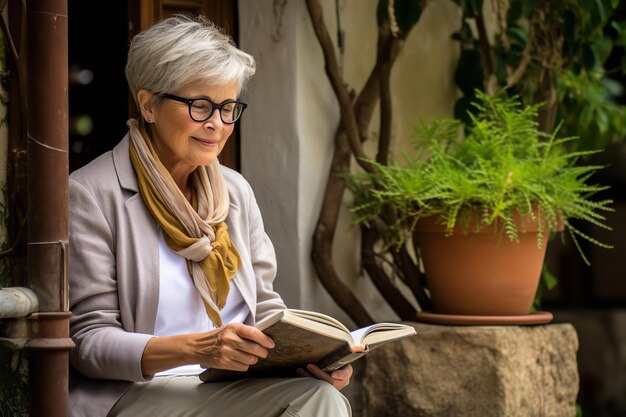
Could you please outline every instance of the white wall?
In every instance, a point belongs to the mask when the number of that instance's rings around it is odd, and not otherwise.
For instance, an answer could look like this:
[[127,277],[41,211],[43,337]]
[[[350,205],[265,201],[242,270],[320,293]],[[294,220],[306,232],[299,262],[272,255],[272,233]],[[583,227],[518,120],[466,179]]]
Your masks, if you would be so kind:
[[[290,306],[324,311],[348,322],[347,315],[340,311],[317,279],[310,258],[313,231],[318,217],[333,148],[334,133],[339,121],[338,105],[325,73],[322,52],[314,33],[304,0],[289,0],[282,12],[274,8],[275,2],[271,0],[239,0],[240,46],[257,58],[258,70],[245,95],[250,106],[242,123],[242,171],[254,188],[263,213],[267,230],[277,249],[279,272],[275,286]],[[408,146],[412,126],[422,117],[428,120],[441,116],[450,116],[458,93],[453,78],[459,47],[449,36],[460,26],[460,11],[450,0],[432,0],[408,40],[392,72],[392,90],[394,110],[393,139],[395,148]],[[339,18],[345,34],[344,79],[351,88],[360,91],[374,63],[377,31],[376,16],[377,0],[341,0]],[[351,287],[377,320],[395,319],[393,313],[383,302],[367,278],[360,274],[358,256],[359,238],[350,225],[350,214],[345,209],[340,216],[333,256],[340,276]],[[336,42],[337,22],[334,0],[321,0],[329,32]],[[373,116],[371,129],[372,145],[377,135],[377,115]]]
[[297,250],[299,246],[297,225],[299,153],[300,142],[294,108],[296,97],[296,65],[295,42],[292,35],[296,31],[293,8],[289,7],[284,12],[289,13],[280,20],[273,15],[273,0],[241,0],[239,4],[240,32],[240,44],[243,49],[255,56],[257,63],[257,72],[243,96],[249,107],[241,122],[241,157],[242,173],[252,185],[264,217],[267,231],[276,248],[279,265],[279,278],[275,285],[289,306],[299,307],[301,264]]

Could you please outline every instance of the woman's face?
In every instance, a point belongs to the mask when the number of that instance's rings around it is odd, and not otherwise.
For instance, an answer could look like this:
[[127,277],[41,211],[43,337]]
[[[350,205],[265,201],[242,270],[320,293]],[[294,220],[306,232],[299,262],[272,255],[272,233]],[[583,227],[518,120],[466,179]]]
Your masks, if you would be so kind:
[[[169,99],[163,98],[153,108],[147,118],[152,121],[150,125],[152,139],[156,150],[163,164],[173,176],[190,174],[197,166],[203,166],[211,164],[217,158],[234,129],[234,124],[224,124],[217,109],[213,113],[209,119],[203,122],[196,122],[189,116],[189,106],[184,103]],[[205,83],[191,84],[179,92],[178,96],[189,99],[202,98],[207,98],[218,105],[226,100],[236,100],[237,86],[234,82],[222,86],[209,86]]]

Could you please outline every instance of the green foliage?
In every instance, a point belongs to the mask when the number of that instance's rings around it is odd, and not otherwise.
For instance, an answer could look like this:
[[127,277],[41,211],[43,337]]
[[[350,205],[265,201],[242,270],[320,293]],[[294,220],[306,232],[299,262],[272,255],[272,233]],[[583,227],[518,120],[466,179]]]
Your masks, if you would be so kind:
[[515,213],[537,222],[539,230],[538,245],[542,244],[548,234],[563,225],[574,239],[581,237],[603,247],[609,247],[576,229],[569,221],[573,219],[580,219],[609,230],[603,212],[612,211],[611,200],[593,201],[592,195],[609,187],[589,183],[589,178],[602,166],[584,166],[577,164],[578,159],[595,151],[565,151],[565,145],[576,138],[557,138],[557,131],[549,135],[538,130],[536,119],[539,105],[522,106],[518,96],[506,97],[506,90],[501,90],[492,97],[476,90],[475,114],[470,114],[471,123],[463,139],[461,135],[463,125],[458,120],[442,119],[430,124],[421,123],[416,129],[415,157],[406,159],[404,163],[393,162],[386,166],[370,160],[375,172],[348,176],[348,183],[355,197],[351,210],[355,213],[357,222],[368,222],[375,218],[381,218],[390,224],[390,241],[402,244],[420,218],[439,215],[451,234],[457,225],[467,226],[470,213],[477,209],[482,215],[477,228],[493,224],[499,227],[511,241],[517,241],[520,231],[514,220]]
[[[487,71],[486,61],[492,61],[498,88],[507,88],[519,95],[524,104],[531,104],[543,100],[540,93],[548,88],[540,80],[547,77],[552,79],[558,96],[556,106],[557,120],[563,120],[562,129],[565,135],[576,135],[579,139],[565,145],[571,148],[586,149],[604,148],[612,143],[626,139],[626,107],[617,101],[618,96],[624,97],[620,80],[626,69],[626,23],[620,10],[626,7],[617,0],[562,0],[558,1],[514,0],[507,2],[494,2],[496,9],[503,14],[503,18],[496,17],[497,26],[495,36],[485,45],[486,39],[481,40],[477,32],[470,29],[482,15],[482,2],[471,0],[454,0],[462,10],[465,17],[460,31],[453,36],[461,44],[461,53],[454,80],[464,94],[455,105],[455,117],[469,123],[467,113],[475,111],[471,104],[476,99],[474,90],[486,91],[485,82]],[[512,82],[508,77],[515,72],[525,58],[530,58],[522,76]],[[533,47],[527,48],[529,41]],[[622,61],[616,59],[621,55]]]
[[578,135],[586,139],[580,144],[579,149],[593,149],[604,148],[610,143],[626,138],[626,106],[618,104],[616,98],[623,94],[623,89],[622,85],[596,72],[584,72],[577,74],[568,70],[557,78],[557,89],[559,93],[559,100],[562,105],[559,114],[563,121],[563,133],[570,135]]
[[[0,417],[28,417],[28,374],[26,364],[24,360],[25,354],[21,352],[11,352],[0,346]],[[0,102],[4,107],[8,102],[8,79],[9,75],[6,63],[6,43],[4,37],[4,33],[0,30],[0,85]],[[0,190],[0,236],[4,237],[0,243],[0,250],[5,251],[11,246],[7,240],[7,227],[9,215],[8,198],[8,191],[5,183]],[[0,257],[0,288],[8,286],[11,281],[11,271],[9,257]],[[1,125],[8,123],[7,115],[0,121]]]
[[28,417],[28,386],[24,363],[22,363],[22,354],[8,351],[0,347],[0,417]]
[[[24,354],[20,352],[12,352],[0,347],[0,417],[28,417],[28,382],[27,369],[24,359]],[[8,250],[9,244],[6,239],[9,210],[7,203],[8,199],[7,187],[3,184],[0,193],[2,197],[0,204],[0,234],[6,238],[0,243],[0,250]],[[0,101],[4,106],[8,101],[7,92],[8,74],[6,63],[6,43],[4,37],[4,33],[0,31],[0,79],[3,89]],[[8,257],[2,257],[0,261],[0,288],[9,285],[11,280],[11,271]],[[6,116],[0,123],[7,123]]]
[[[10,352],[0,347],[0,417],[24,417],[28,416],[27,378],[24,364],[22,362],[23,357],[21,353]],[[0,202],[0,234],[6,235],[8,216],[8,208],[6,202],[8,198],[6,186],[3,186],[0,192],[3,198]],[[5,287],[10,284],[11,276],[10,265],[7,258],[0,258],[0,288]],[[6,250],[10,244],[5,240],[0,245],[1,250]]]
[[[26,366],[23,362],[23,354],[18,352],[12,352],[0,347],[0,417],[24,417],[28,416],[28,387]],[[6,236],[8,216],[8,208],[6,202],[8,198],[6,186],[3,186],[0,192],[3,198],[0,202],[0,233]],[[11,275],[10,265],[7,258],[0,258],[0,288],[7,286],[10,283]],[[6,250],[9,245],[5,239],[0,246],[2,250]]]
[[552,274],[548,268],[544,265],[542,269],[541,278],[534,298],[532,308],[531,306],[531,311],[540,311],[542,307],[541,308],[541,303],[543,296],[544,292],[548,291],[552,289],[557,285],[558,281],[556,277]]

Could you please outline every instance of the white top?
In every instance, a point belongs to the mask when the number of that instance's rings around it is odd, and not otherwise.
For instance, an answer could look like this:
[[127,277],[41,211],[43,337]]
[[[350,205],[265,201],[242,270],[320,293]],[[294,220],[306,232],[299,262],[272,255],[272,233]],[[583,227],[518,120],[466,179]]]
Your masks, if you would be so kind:
[[[215,328],[214,324],[209,320],[201,297],[194,285],[188,270],[185,258],[177,254],[166,244],[162,230],[159,227],[159,257],[160,287],[157,314],[154,333],[156,337],[190,333],[206,332]],[[236,322],[243,323],[250,313],[249,309],[236,285],[231,281],[230,289],[226,304],[220,313],[224,324]],[[157,373],[156,375],[196,375],[202,372],[203,368],[197,364],[189,364]]]

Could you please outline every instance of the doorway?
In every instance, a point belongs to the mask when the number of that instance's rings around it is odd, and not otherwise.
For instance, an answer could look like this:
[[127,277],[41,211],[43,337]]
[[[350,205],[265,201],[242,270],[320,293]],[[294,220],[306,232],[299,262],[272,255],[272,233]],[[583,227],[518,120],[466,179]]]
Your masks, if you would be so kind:
[[[190,0],[183,2],[172,0],[131,0],[108,3],[107,7],[95,9],[93,3],[82,0],[68,0],[69,141],[69,172],[76,170],[115,146],[127,132],[126,121],[137,113],[129,94],[124,72],[129,41],[134,35],[160,19],[179,12],[185,12],[195,14],[202,13],[221,27],[238,43],[237,2],[230,0]],[[220,163],[236,170],[240,169],[239,143],[240,139],[238,127],[220,155]]]

